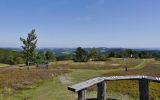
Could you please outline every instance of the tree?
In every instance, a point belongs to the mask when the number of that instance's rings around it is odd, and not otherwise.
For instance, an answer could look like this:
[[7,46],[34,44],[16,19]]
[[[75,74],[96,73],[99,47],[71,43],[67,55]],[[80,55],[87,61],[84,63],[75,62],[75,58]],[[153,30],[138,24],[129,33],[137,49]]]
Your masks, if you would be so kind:
[[84,48],[78,47],[76,50],[75,54],[75,58],[74,61],[79,62],[87,62],[89,60],[88,56],[88,52],[83,49]]
[[51,61],[55,60],[55,57],[53,52],[51,51],[47,51],[45,55],[46,56],[46,60]]
[[89,53],[89,58],[94,61],[100,60],[99,59],[99,57],[100,55],[96,48],[92,48]]
[[133,55],[133,51],[131,49],[127,49],[126,51],[125,49],[126,55],[127,53],[126,57],[131,57]]
[[140,51],[139,54],[140,59],[141,58],[145,58],[146,52],[144,51]]
[[35,52],[37,41],[37,37],[35,33],[35,29],[33,29],[29,34],[28,32],[28,37],[25,39],[20,37],[20,41],[22,41],[23,45],[22,47],[23,51],[23,53],[25,61],[26,66],[29,66],[30,64],[34,64],[35,62],[36,53]]
[[112,50],[108,55],[108,57],[115,57],[115,54]]
[[39,64],[44,64],[48,63],[46,59],[45,52],[43,51],[39,51],[37,54],[36,59],[36,63]]

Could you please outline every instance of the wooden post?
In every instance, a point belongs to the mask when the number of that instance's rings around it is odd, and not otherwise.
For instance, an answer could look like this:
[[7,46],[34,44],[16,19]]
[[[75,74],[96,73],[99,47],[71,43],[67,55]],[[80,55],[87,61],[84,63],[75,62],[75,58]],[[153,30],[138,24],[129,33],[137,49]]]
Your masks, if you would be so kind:
[[147,79],[143,79],[139,80],[139,88],[140,96],[140,100],[149,100],[149,90],[148,83],[149,83]]
[[105,81],[102,82],[97,84],[97,100],[106,100],[106,85]]
[[78,91],[78,100],[86,100],[86,89]]

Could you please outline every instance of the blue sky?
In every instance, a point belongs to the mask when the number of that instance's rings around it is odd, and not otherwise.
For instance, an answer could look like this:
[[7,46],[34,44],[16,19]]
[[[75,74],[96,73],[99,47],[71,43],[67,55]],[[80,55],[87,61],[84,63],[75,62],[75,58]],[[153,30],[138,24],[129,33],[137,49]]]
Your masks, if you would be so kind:
[[76,47],[80,46],[85,47],[113,47],[150,48],[160,48],[160,0],[0,0],[0,47],[20,47],[21,44],[18,37],[26,37],[28,32],[30,32],[35,27],[38,38],[38,47]]

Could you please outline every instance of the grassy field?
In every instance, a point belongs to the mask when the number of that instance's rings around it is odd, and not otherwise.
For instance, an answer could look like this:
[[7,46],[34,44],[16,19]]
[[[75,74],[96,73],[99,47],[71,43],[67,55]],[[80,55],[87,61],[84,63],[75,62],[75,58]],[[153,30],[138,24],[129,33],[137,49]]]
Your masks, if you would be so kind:
[[6,67],[10,65],[7,64],[1,64],[0,62],[0,68]]
[[[98,62],[76,63],[72,61],[60,61],[51,63],[48,70],[44,69],[40,69],[40,70],[33,68],[29,70],[17,68],[5,68],[1,69],[0,74],[0,84],[1,88],[0,95],[0,100],[55,100],[76,100],[77,96],[78,95],[74,93],[67,90],[67,86],[70,85],[95,77],[100,76],[123,75],[145,75],[160,76],[160,62],[156,61],[152,59],[126,59],[124,62],[124,59],[120,59],[116,58],[118,59],[110,59],[107,61]],[[117,98],[115,99],[124,100],[136,100],[139,94],[138,92],[138,88],[137,81],[110,81],[112,82],[107,82],[107,93],[108,97]],[[152,100],[159,100],[160,94],[160,84],[150,83],[150,95]],[[96,97],[95,85],[94,87],[89,88],[87,94],[87,98],[92,98]],[[127,72],[124,71],[124,67],[126,63],[129,68]],[[16,85],[14,84],[12,83],[16,83]],[[33,84],[28,84],[31,83]]]

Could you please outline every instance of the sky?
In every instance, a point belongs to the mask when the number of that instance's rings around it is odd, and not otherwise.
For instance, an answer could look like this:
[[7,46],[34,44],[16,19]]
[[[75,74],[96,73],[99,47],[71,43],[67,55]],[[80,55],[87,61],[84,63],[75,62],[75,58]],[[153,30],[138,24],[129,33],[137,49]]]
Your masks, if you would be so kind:
[[80,47],[111,47],[134,48],[160,48],[160,0],[0,0],[0,47],[20,47],[22,44],[19,39],[21,37],[26,37],[29,32],[33,29],[36,29],[36,33],[38,38],[38,47]]

